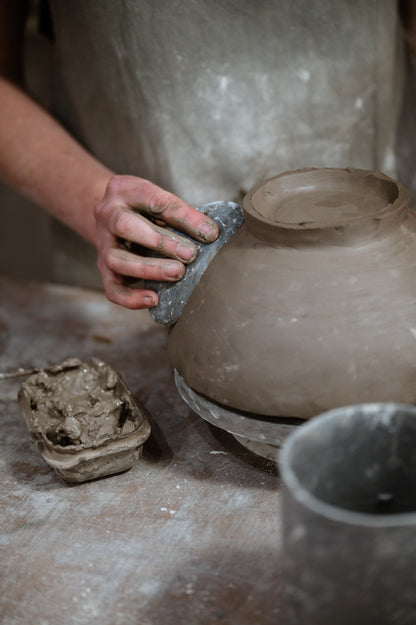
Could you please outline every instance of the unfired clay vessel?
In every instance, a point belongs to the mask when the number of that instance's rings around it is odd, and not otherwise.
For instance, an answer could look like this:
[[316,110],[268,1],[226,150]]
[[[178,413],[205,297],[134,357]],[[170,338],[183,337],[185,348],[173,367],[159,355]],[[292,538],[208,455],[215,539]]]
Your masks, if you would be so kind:
[[121,472],[131,468],[136,460],[140,457],[143,444],[150,434],[150,426],[143,409],[136,403],[124,381],[108,364],[96,358],[87,364],[76,358],[69,358],[62,363],[40,370],[23,383],[18,394],[19,402],[29,430],[43,458],[61,477],[70,482],[81,482]]
[[339,408],[319,416],[289,435],[279,456],[282,533],[280,560],[282,567],[284,625],[414,625],[416,610],[415,576],[416,558],[416,543],[414,539],[416,527],[416,407],[391,403],[387,404],[367,404]]
[[416,228],[415,215],[408,209],[408,193],[402,185],[379,172],[348,169],[307,169],[279,175],[253,188],[244,199],[245,222],[212,260],[190,297],[178,321],[170,331],[168,350],[172,364],[194,390],[225,406],[260,415],[309,418],[334,407],[349,404],[392,401],[411,404],[416,403]]

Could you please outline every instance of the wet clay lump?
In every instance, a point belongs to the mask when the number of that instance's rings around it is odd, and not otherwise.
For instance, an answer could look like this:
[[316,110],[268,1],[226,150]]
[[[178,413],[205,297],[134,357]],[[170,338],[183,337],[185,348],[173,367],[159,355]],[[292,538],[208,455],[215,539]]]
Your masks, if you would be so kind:
[[67,481],[80,482],[112,474],[129,469],[140,456],[142,445],[150,433],[150,426],[143,410],[134,400],[128,388],[117,372],[101,360],[93,357],[90,363],[83,362],[77,358],[69,358],[63,362],[40,370],[23,383],[19,391],[19,403],[32,436],[45,460]]
[[102,361],[94,358],[91,364],[83,363],[76,358],[72,358],[57,366],[43,370],[31,377],[25,384],[25,390],[30,396],[31,409],[36,412],[36,418],[45,436],[52,444],[62,447],[74,446],[81,447],[95,447],[103,444],[116,436],[130,434],[136,427],[135,420],[128,408],[128,399],[121,389],[115,390],[118,384],[117,374]]

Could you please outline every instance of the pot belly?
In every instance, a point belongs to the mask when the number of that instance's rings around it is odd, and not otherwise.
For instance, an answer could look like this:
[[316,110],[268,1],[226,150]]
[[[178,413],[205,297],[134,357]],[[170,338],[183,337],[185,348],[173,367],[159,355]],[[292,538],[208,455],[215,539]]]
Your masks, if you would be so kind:
[[[228,250],[213,261],[192,295],[179,321],[171,330],[168,347],[170,361],[193,389],[230,408],[268,416],[310,418],[325,410],[348,404],[391,401],[416,404],[416,299],[410,292],[416,273],[413,264],[375,268],[374,257],[366,264],[357,251],[341,250],[315,255],[313,261],[305,254],[293,253],[292,263],[287,253],[276,251],[272,262],[262,257],[264,250],[250,250],[250,271],[241,269],[241,255]],[[265,265],[273,269],[265,276]]]

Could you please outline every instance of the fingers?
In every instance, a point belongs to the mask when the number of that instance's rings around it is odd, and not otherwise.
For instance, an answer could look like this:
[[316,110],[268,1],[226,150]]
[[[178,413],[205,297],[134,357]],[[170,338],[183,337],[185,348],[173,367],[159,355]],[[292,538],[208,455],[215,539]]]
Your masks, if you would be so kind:
[[105,294],[110,301],[128,308],[135,309],[149,308],[157,305],[158,297],[156,293],[150,290],[133,288],[126,283],[124,276],[140,279],[163,281],[176,281],[183,277],[185,270],[184,265],[177,261],[168,259],[141,257],[122,249],[114,248],[109,250],[106,256],[99,256],[97,265],[101,273]]
[[114,200],[118,205],[137,209],[142,213],[150,216],[188,234],[192,237],[203,242],[212,242],[218,235],[218,227],[214,221],[190,206],[174,195],[146,180],[132,176],[114,176],[110,181],[107,187],[106,195],[111,204]]
[[114,207],[110,205],[105,205],[101,217],[106,223],[108,229],[115,237],[129,240],[141,246],[161,253],[162,255],[177,259],[185,263],[191,262],[196,258],[197,248],[193,242],[175,233],[160,227],[150,222],[142,216],[125,207]]
[[184,265],[180,262],[172,260],[157,258],[141,257],[122,249],[111,249],[108,253],[105,262],[106,267],[116,274],[138,279],[164,281],[175,281],[180,279],[184,276],[185,269]]
[[158,304],[158,298],[156,293],[143,289],[136,289],[129,287],[124,284],[111,281],[106,285],[105,281],[103,276],[104,291],[108,300],[123,307],[136,310],[141,309],[146,309],[151,308]]
[[105,294],[108,300],[114,303],[130,309],[146,309],[157,305],[158,301],[158,297],[155,292],[145,289],[136,289],[131,287],[126,284],[122,276],[115,274],[105,265],[100,266],[99,266]]
[[[94,210],[96,221],[95,243],[98,255],[97,265],[102,277],[105,293],[109,300],[128,308],[136,309],[157,306],[158,298],[156,293],[147,289],[136,289],[128,286],[126,278],[130,278],[161,281],[176,281],[183,277],[185,270],[184,264],[192,262],[196,258],[197,248],[194,242],[162,226],[169,225],[188,234],[193,238],[205,242],[213,241],[218,235],[218,228],[214,221],[188,205],[178,198],[146,180],[132,176],[114,176],[108,183],[104,197],[97,205]],[[142,257],[124,248],[118,241],[125,240],[160,253],[164,258]],[[145,216],[153,217],[151,221]]]

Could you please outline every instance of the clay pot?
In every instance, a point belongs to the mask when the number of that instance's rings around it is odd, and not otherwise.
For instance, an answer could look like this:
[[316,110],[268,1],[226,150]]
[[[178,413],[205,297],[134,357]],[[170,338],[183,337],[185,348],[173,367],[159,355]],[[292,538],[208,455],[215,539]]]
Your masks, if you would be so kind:
[[395,404],[367,404],[336,409],[314,419],[300,428],[286,440],[280,455],[280,472],[282,479],[282,509],[284,608],[286,625],[350,625],[354,623],[369,625],[414,625],[416,610],[416,595],[414,590],[416,558],[416,499],[415,494],[416,472],[416,407]]
[[211,261],[190,296],[179,319],[170,331],[168,350],[171,363],[192,389],[229,408],[267,416],[309,418],[334,407],[349,404],[392,401],[411,404],[416,402],[416,216],[408,209],[408,193],[401,184],[378,172],[347,169],[307,169],[279,175],[253,188],[244,199],[245,222]]

